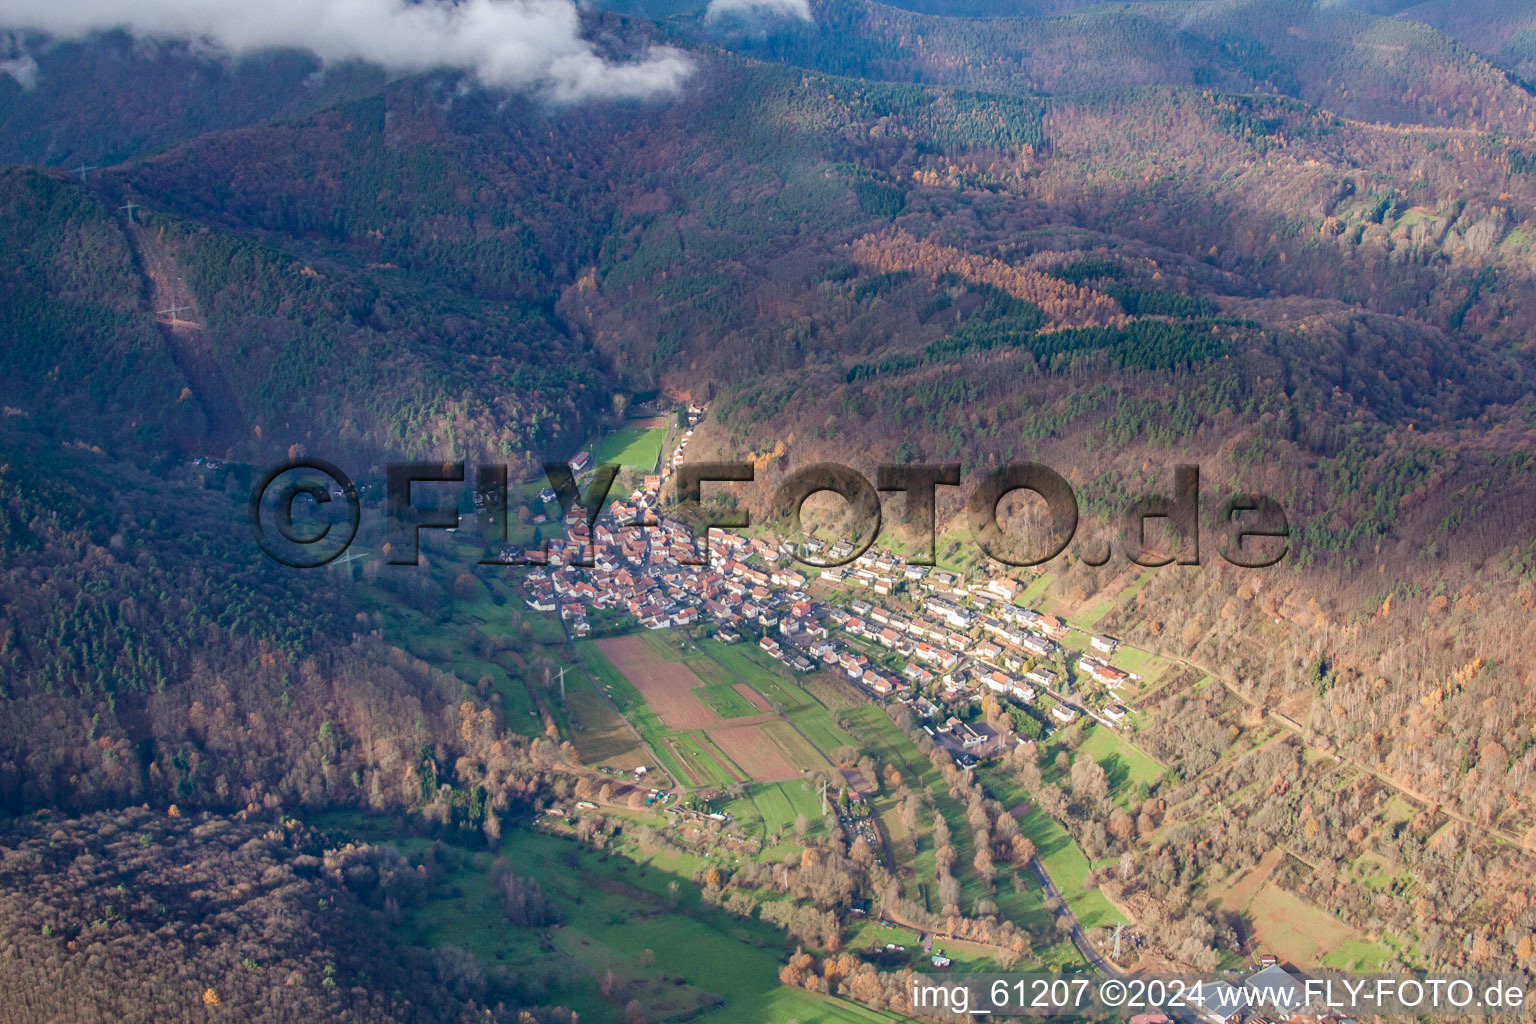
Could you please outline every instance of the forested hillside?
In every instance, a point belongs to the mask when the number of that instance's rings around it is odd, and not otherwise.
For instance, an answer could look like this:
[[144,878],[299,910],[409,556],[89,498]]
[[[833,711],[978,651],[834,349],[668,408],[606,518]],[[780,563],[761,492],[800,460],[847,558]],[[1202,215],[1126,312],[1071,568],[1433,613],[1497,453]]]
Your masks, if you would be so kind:
[[230,61],[208,60],[208,53],[184,42],[137,40],[122,32],[105,33],[90,40],[43,45],[31,33],[0,33],[0,56],[12,73],[0,75],[0,164],[108,165],[142,156],[204,133],[322,109],[346,97],[376,93],[383,79],[379,69],[364,65],[324,65],[311,54],[283,50]]
[[[953,17],[941,9],[926,13],[856,0],[818,0],[812,20],[733,32],[705,22],[705,31],[743,53],[839,74],[1033,95],[1081,94],[1151,85],[1172,85],[1228,92],[1286,96],[1321,105],[1345,117],[1371,122],[1485,127],[1529,133],[1535,108],[1529,86],[1490,63],[1488,58],[1414,21],[1412,12],[1393,20],[1311,0],[1196,0],[1095,6],[1054,17]],[[1501,55],[1521,44],[1513,38],[1496,50]],[[1488,24],[1482,14],[1470,14],[1465,21]]]
[[383,908],[419,901],[428,882],[396,852],[365,847],[318,856],[304,848],[306,837],[289,827],[136,808],[69,819],[53,814],[0,824],[0,942],[6,965],[0,972],[0,1020],[115,1022],[148,1014],[161,1021],[201,1021],[225,1011],[250,1021],[291,1020],[301,1016],[366,1021],[464,1021],[485,1019],[485,1010],[452,988],[453,971],[446,962],[436,968],[426,950],[401,951],[382,937]]
[[[0,806],[13,813],[42,807],[85,809],[147,802],[233,809],[280,806],[407,808],[437,803],[442,816],[478,829],[490,800],[500,809],[539,789],[534,762],[548,766],[559,759],[547,739],[531,745],[513,731],[489,691],[378,642],[373,620],[355,592],[336,577],[287,572],[254,549],[243,514],[250,474],[221,470],[190,477],[166,466],[157,475],[114,464],[103,452],[26,433],[12,419],[4,428],[6,460],[0,471],[0,533],[6,552],[0,620],[0,741]],[[415,593],[425,582],[400,575],[396,584]]]
[[[674,95],[572,102],[481,85],[460,70],[397,73],[285,52],[234,55],[109,33],[65,43],[17,33],[0,44],[0,430],[0,926],[0,986],[61,992],[68,1019],[124,1018],[127,1003],[174,1021],[237,1001],[278,1018],[571,1020],[511,968],[488,984],[456,954],[424,961],[372,937],[379,922],[441,938],[445,929],[410,914],[431,859],[336,843],[285,821],[290,814],[398,814],[435,838],[482,845],[568,796],[615,815],[571,826],[606,872],[612,842],[697,879],[703,896],[615,881],[581,913],[599,920],[692,913],[695,942],[835,947],[858,887],[1014,957],[1062,942],[1044,905],[1016,915],[1034,848],[1014,841],[1042,787],[1064,847],[1091,851],[1080,871],[1130,900],[1166,902],[1202,963],[1226,940],[1196,903],[1223,857],[1251,868],[1288,829],[1319,863],[1388,855],[1435,891],[1377,906],[1354,880],[1337,887],[1353,927],[1433,930],[1423,962],[1489,963],[1530,941],[1530,899],[1517,880],[1536,844],[1536,713],[1531,706],[1536,517],[1536,28],[1523,4],[1205,0],[1132,3],[815,0],[809,18],[649,0],[605,4],[580,22],[606,54],[682,46],[692,71]],[[688,852],[721,836],[703,817],[669,837],[631,827],[654,794],[600,777],[568,739],[608,721],[616,758],[646,747],[618,709],[628,697],[594,673],[573,714],[562,669],[582,661],[556,614],[525,612],[522,567],[474,565],[465,534],[432,533],[421,570],[386,564],[381,503],[371,490],[357,560],[294,573],[263,558],[245,520],[252,478],[290,455],[332,459],[372,485],[386,462],[425,459],[508,464],[532,520],[541,461],[593,450],[640,405],[650,448],[625,471],[637,486],[707,400],[687,457],[754,460],[753,508],[792,470],[811,463],[962,462],[967,485],[1006,462],[1042,461],[1071,480],[1103,566],[1075,547],[1028,584],[1034,596],[1167,660],[1177,697],[1148,697],[1147,776],[1117,795],[1064,749],[963,774],[915,723],[835,688],[806,705],[873,749],[819,760],[868,785],[935,886],[921,908],[869,842],[844,848],[797,780],[774,798],[787,813],[724,878]],[[1278,498],[1292,523],[1288,557],[1274,570],[1241,572],[1218,561],[1144,571],[1122,557],[1118,518],[1144,493],[1168,493],[1177,463],[1199,463],[1208,530],[1226,496],[1250,491]],[[1205,817],[1233,737],[1274,725],[1291,724],[1240,756],[1243,824],[1214,836]],[[531,955],[545,956],[558,915],[537,891],[501,873],[494,883]],[[987,575],[960,515],[969,488],[940,490],[941,562]],[[657,949],[621,940],[603,951],[615,967],[579,980],[618,1018],[625,974]],[[786,984],[827,994],[842,967],[827,947],[792,959]],[[1391,799],[1418,806],[1369,834],[1347,819]],[[1362,773],[1336,795],[1312,785],[1322,760]],[[720,666],[703,687],[727,708],[746,699]],[[689,1014],[721,998],[679,969]],[[624,628],[627,602],[593,613],[597,633]],[[1492,865],[1498,878],[1479,894],[1466,866]],[[993,886],[993,845],[1019,891]],[[1291,887],[1331,890],[1331,868]]]
[[[2,273],[8,300],[0,311],[0,349],[12,369],[0,391],[3,401],[65,438],[128,445],[132,450],[271,457],[297,447],[373,461],[457,447],[503,458],[525,476],[540,453],[553,455],[576,445],[607,408],[609,385],[582,345],[564,336],[537,301],[511,298],[516,270],[486,269],[497,281],[458,289],[408,277],[393,263],[336,262],[304,245],[304,255],[177,216],[141,192],[113,183],[99,188],[33,170],[11,169],[0,180],[7,248],[20,258]],[[113,207],[137,200],[133,224]],[[164,311],[179,306],[175,324]]]
[[[1433,27],[1479,51],[1495,64],[1512,72],[1528,88],[1536,81],[1536,12],[1519,0],[1480,0],[1458,3],[1447,0],[1389,0],[1377,13],[1392,14],[1400,19],[1419,22]],[[1368,10],[1373,6],[1366,0],[1361,0],[1355,5]]]

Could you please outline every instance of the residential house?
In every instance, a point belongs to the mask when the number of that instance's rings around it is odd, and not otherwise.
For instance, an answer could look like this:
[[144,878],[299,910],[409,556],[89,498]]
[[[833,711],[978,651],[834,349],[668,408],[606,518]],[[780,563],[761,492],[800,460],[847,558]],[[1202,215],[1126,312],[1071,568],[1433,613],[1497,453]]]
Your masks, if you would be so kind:
[[1012,603],[1023,591],[1023,585],[1017,580],[1007,577],[998,577],[989,581],[983,588],[984,592],[1006,603]]
[[1041,666],[1036,666],[1025,674],[1025,678],[1043,687],[1048,688],[1053,685],[1056,679],[1056,672]]

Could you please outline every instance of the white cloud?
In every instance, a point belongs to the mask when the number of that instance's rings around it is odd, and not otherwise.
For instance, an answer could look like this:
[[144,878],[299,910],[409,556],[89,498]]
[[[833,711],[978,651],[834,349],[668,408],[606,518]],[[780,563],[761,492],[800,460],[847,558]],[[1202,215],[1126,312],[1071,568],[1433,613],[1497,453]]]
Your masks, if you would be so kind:
[[326,60],[363,60],[407,73],[447,67],[471,72],[486,85],[545,89],[564,101],[596,97],[644,97],[675,92],[693,69],[686,55],[671,47],[657,47],[636,62],[604,60],[581,35],[574,0],[426,0],[417,4],[396,0],[133,0],[5,0],[0,21],[8,28],[39,30],[58,37],[75,38],[100,30],[123,28],[143,38],[203,40],[235,53],[274,47],[307,49]]
[[36,62],[25,50],[21,42],[10,33],[0,32],[0,75],[10,76],[25,89],[30,89],[36,84],[38,69]]
[[706,9],[706,20],[712,21],[723,15],[729,14],[748,15],[779,15],[808,21],[812,20],[809,0],[710,0]]
[[38,67],[34,58],[29,55],[24,54],[14,58],[0,59],[0,75],[5,75],[12,78],[25,89],[32,89],[36,84],[38,73]]

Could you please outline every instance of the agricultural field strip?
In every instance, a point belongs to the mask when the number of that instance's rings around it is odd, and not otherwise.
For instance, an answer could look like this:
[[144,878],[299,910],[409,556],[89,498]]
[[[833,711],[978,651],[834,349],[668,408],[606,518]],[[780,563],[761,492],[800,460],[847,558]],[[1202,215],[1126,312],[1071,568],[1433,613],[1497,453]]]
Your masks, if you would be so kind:
[[[662,748],[657,755],[679,768],[681,776],[691,787],[726,785],[741,781],[781,779],[831,765],[825,754],[792,723],[753,705],[741,688],[755,694],[761,692],[729,666],[713,662],[731,683],[705,683],[686,660],[661,640],[645,634],[632,634],[591,642],[593,646],[632,689],[649,716],[635,708],[624,708],[651,745]],[[723,716],[706,696],[724,697],[726,693],[736,706],[729,709],[749,713]],[[802,701],[807,705],[815,702],[796,687]],[[703,674],[720,680],[711,669]],[[775,682],[775,688],[789,685]]]

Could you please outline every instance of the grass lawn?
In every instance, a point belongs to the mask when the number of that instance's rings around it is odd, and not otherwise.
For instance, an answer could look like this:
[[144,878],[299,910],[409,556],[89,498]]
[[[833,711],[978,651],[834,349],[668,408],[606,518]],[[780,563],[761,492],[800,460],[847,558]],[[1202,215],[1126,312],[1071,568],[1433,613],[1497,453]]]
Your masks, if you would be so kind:
[[[936,940],[933,945],[933,952],[950,958],[952,965],[940,973],[974,974],[995,973],[1001,970],[1000,966],[991,958],[992,950],[984,946],[957,940]],[[919,961],[919,970],[932,971],[931,962],[924,958]]]
[[1083,606],[1077,615],[1073,616],[1073,623],[1083,628],[1090,628],[1105,617],[1115,608],[1117,600],[1116,596],[1101,594],[1095,598],[1087,605]]
[[829,754],[838,747],[853,744],[853,739],[843,730],[836,725],[828,711],[818,705],[791,713],[788,717],[810,742],[814,744],[824,753]]
[[1041,600],[1055,578],[1051,573],[1042,573],[1033,580],[1025,589],[1016,603],[1024,607],[1033,607],[1035,603]]
[[607,435],[597,442],[592,450],[594,464],[612,463],[641,470],[646,473],[654,472],[669,428],[663,426],[635,426],[622,428]]
[[1373,972],[1385,970],[1387,964],[1394,959],[1394,952],[1386,943],[1369,941],[1363,938],[1351,938],[1336,946],[1323,956],[1323,965],[1338,970]]
[[1149,686],[1157,682],[1174,664],[1149,652],[1121,646],[1110,660],[1113,665],[1123,670],[1142,677],[1144,686]]
[[775,783],[753,787],[749,794],[763,817],[765,825],[777,830],[793,826],[798,816],[803,815],[815,822],[820,818],[820,803],[818,795],[803,781]]
[[[998,878],[999,891],[995,899],[1002,913],[1010,920],[1048,936],[1055,936],[1054,917],[1045,906],[1043,890],[1028,870],[1017,874],[1022,881],[1018,887],[1002,873]],[[1081,954],[1069,939],[1060,939],[1055,945],[1032,948],[1021,962],[1010,969],[1015,970],[1040,969],[1049,971],[1080,968],[1085,963]]]
[[694,688],[693,693],[707,706],[723,719],[747,717],[761,713],[754,705],[733,688],[731,683],[725,682]]
[[878,920],[871,918],[866,920],[851,932],[844,946],[850,949],[882,948],[888,944],[904,946],[910,951],[920,951],[920,936],[918,932],[904,927],[880,924]]
[[[821,817],[818,795],[807,789],[804,781],[797,780],[748,786],[745,796],[729,802],[723,809],[732,816],[734,829],[750,833],[756,831],[765,842],[774,834],[792,838],[795,820],[803,814],[810,822],[812,833],[820,829]],[[793,848],[798,849],[799,843],[782,843],[763,853],[770,859]]]
[[1417,813],[1415,806],[1400,794],[1393,792],[1380,808],[1379,813],[1382,821],[1388,824],[1400,824],[1411,820]]

